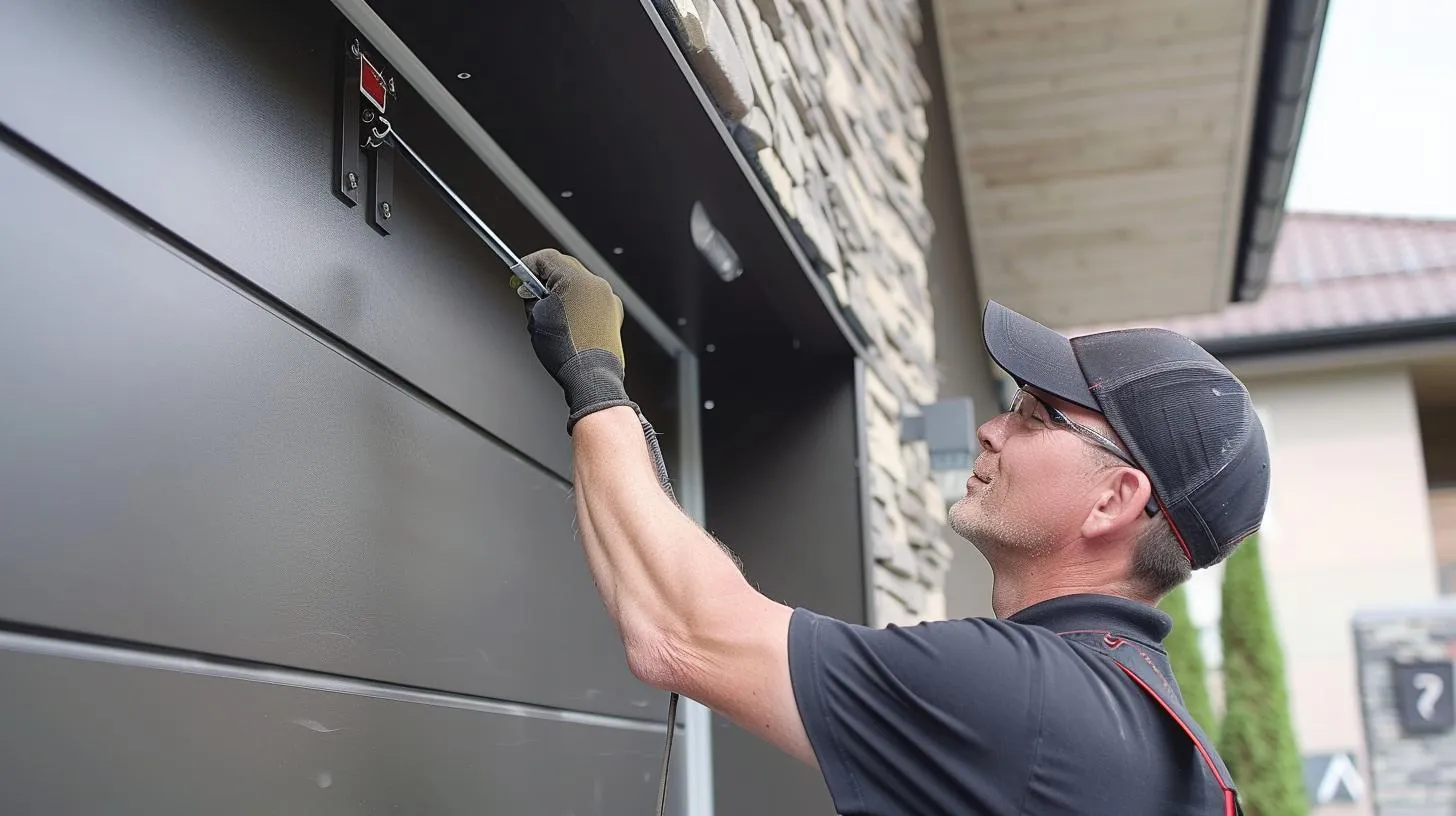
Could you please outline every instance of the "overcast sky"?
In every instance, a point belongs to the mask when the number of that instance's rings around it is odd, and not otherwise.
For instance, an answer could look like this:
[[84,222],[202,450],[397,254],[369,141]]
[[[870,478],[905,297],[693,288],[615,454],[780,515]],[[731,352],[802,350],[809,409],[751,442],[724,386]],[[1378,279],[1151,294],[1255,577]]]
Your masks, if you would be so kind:
[[1310,104],[1287,205],[1287,209],[1456,217],[1456,0],[1331,0]]

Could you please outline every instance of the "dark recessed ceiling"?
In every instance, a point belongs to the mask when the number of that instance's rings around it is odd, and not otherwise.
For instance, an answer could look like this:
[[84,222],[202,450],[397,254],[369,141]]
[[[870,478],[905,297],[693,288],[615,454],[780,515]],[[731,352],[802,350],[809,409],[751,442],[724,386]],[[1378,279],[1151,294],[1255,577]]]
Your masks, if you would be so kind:
[[[648,3],[592,0],[481,3],[456,0],[372,0],[371,6],[469,110],[489,134],[670,325],[678,329],[693,348],[745,340],[789,346],[798,338],[803,353],[849,353],[852,345],[831,312],[824,289],[813,282],[751,183],[739,158],[690,82]],[[742,258],[744,275],[730,284],[720,281],[695,248],[688,229],[692,204],[699,200]]]

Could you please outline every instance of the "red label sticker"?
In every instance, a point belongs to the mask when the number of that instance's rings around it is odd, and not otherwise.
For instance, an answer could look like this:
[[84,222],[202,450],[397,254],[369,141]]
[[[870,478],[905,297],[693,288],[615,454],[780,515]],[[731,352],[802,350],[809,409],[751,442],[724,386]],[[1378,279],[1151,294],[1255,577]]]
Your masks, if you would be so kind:
[[387,90],[383,76],[370,62],[366,56],[360,58],[361,67],[360,80],[360,89],[362,94],[371,101],[381,113],[385,112],[387,100]]

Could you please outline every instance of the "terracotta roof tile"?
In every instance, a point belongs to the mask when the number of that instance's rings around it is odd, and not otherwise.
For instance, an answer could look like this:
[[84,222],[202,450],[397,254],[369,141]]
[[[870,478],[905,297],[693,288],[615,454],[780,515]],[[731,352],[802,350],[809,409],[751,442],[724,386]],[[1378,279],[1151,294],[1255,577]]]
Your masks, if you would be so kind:
[[[1270,272],[1270,282],[1261,299],[1252,303],[1234,304],[1216,313],[1181,317],[1151,322],[1201,340],[1241,338],[1328,329],[1363,327],[1456,315],[1456,221],[1292,213],[1286,216]],[[1068,330],[1073,335],[1117,327],[1101,325]]]
[[1335,278],[1416,272],[1427,269],[1456,266],[1456,220],[1444,221],[1292,213],[1286,216],[1272,266],[1270,283],[1315,283]]

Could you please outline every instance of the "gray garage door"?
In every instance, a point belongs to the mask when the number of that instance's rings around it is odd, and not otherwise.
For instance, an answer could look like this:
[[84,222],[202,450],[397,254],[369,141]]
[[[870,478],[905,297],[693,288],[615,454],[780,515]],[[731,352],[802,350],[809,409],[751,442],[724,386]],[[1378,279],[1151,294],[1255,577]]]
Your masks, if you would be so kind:
[[[666,698],[632,679],[574,540],[561,399],[530,353],[521,312],[496,260],[405,165],[396,169],[393,235],[382,237],[330,194],[335,41],[339,16],[328,2],[233,3],[174,0],[0,0],[0,48],[7,75],[0,87],[0,271],[0,778],[0,812],[8,814],[648,813],[656,789]],[[554,242],[428,113],[415,106],[411,142],[429,154],[504,236],[523,251]],[[629,326],[637,388],[664,424],[673,422],[674,364],[635,326]]]

